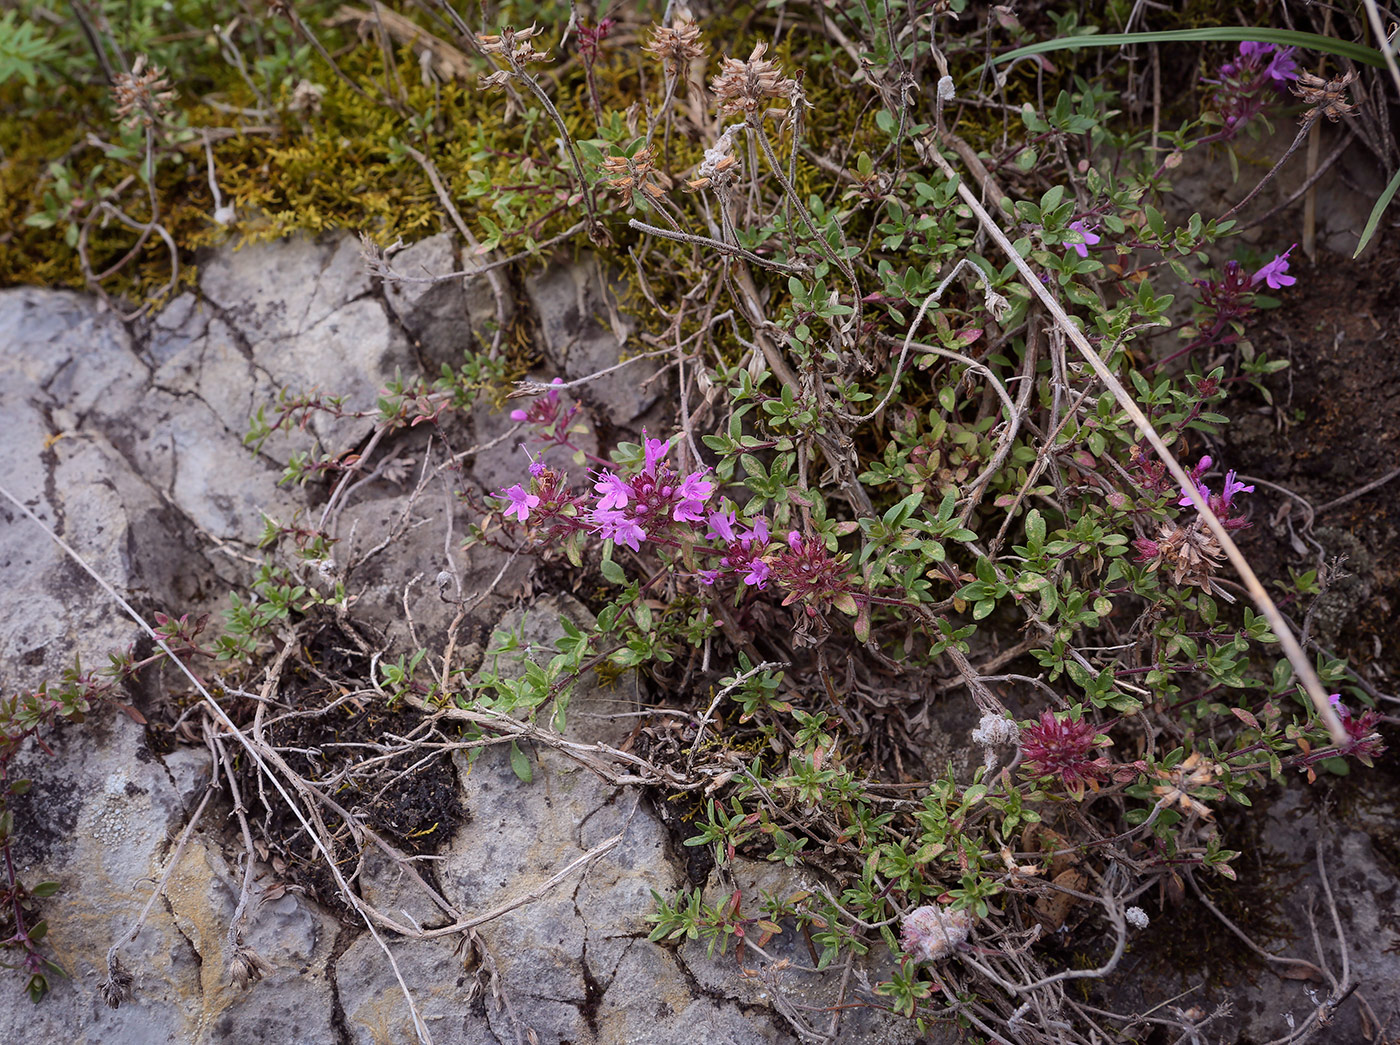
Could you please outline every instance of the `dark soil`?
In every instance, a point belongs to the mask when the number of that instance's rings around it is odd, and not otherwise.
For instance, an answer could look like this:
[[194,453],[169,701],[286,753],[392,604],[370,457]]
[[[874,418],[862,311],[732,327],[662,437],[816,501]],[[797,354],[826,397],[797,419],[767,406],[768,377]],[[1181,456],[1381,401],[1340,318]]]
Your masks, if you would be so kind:
[[[369,663],[352,651],[352,642],[334,625],[327,625],[308,643],[308,652],[324,673],[318,679],[293,668],[282,682],[281,698],[293,706],[291,715],[284,708],[268,716],[267,740],[280,749],[291,768],[313,784],[325,788],[342,807],[404,851],[415,855],[440,851],[458,825],[469,821],[470,813],[462,803],[451,759],[446,753],[427,761],[412,750],[381,763],[374,775],[344,778],[340,771],[371,756],[370,745],[393,744],[392,737],[422,736],[423,716],[416,709],[387,708],[380,699],[338,700],[343,694],[358,688],[369,675]],[[288,881],[307,888],[317,899],[343,916],[351,914],[322,858],[283,803],[264,804],[255,766],[240,762],[237,773],[251,820],[258,824],[275,857],[280,857],[281,873]],[[352,867],[356,856],[351,838],[341,825],[330,825],[335,834],[343,867]]]
[[1226,403],[1233,420],[1224,433],[1228,461],[1239,470],[1289,489],[1319,510],[1310,521],[1307,505],[1281,492],[1260,486],[1252,497],[1255,524],[1239,540],[1261,578],[1288,580],[1289,568],[1303,572],[1345,556],[1342,571],[1315,605],[1295,600],[1283,608],[1325,648],[1358,667],[1378,689],[1393,692],[1400,674],[1400,644],[1395,642],[1394,620],[1400,609],[1400,478],[1335,508],[1327,504],[1387,474],[1400,465],[1400,279],[1400,244],[1382,235],[1360,260],[1321,254],[1315,266],[1295,262],[1299,282],[1281,292],[1283,307],[1263,315],[1250,332],[1255,344],[1275,358],[1289,358],[1291,367],[1267,379],[1274,405],[1252,390]]
[[[1250,497],[1253,525],[1236,536],[1242,549],[1313,652],[1347,661],[1374,695],[1395,693],[1400,675],[1400,649],[1394,624],[1400,605],[1400,478],[1342,504],[1333,503],[1400,466],[1400,244],[1379,241],[1359,260],[1322,253],[1314,266],[1298,258],[1292,267],[1299,281],[1278,294],[1283,305],[1254,318],[1248,334],[1259,349],[1292,365],[1264,381],[1272,399],[1251,388],[1238,391],[1223,407],[1232,420],[1222,433],[1218,467],[1232,467],[1263,482]],[[1106,985],[1108,997],[1120,1005],[1139,1001],[1133,992],[1150,983],[1142,998],[1171,984],[1205,987],[1190,999],[1234,997],[1237,1016],[1296,994],[1194,900],[1152,896],[1153,922]],[[1199,879],[1222,911],[1272,953],[1314,959],[1313,948],[1297,912],[1312,901],[1317,887],[1307,879],[1310,853],[1280,850],[1261,834],[1270,807],[1283,791],[1276,786],[1255,797],[1254,807],[1222,809],[1221,836],[1227,847],[1241,851],[1237,884]],[[1387,723],[1381,729],[1389,748],[1370,769],[1354,764],[1343,778],[1323,772],[1287,818],[1365,832],[1377,857],[1377,869],[1400,879],[1400,842],[1394,813],[1400,793],[1400,730]],[[1311,569],[1328,578],[1321,596],[1291,594],[1274,584]],[[1379,898],[1343,888],[1342,905],[1382,903]],[[1390,939],[1352,941],[1353,948],[1385,950],[1397,945]],[[1343,1034],[1360,1032],[1354,1010],[1338,1014]],[[1400,933],[1400,920],[1384,912],[1380,924]],[[1379,698],[1377,710],[1394,717],[1398,706]]]

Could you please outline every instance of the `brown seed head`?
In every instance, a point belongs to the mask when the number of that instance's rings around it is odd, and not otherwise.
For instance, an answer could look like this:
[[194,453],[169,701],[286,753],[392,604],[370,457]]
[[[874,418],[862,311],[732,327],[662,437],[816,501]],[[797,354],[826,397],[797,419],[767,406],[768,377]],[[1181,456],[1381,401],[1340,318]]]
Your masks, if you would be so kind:
[[794,79],[783,77],[775,63],[763,58],[767,48],[766,42],[758,42],[747,61],[726,57],[722,61],[721,73],[712,80],[711,87],[719,101],[720,115],[755,114],[769,100],[785,100],[791,102],[800,89]]
[[529,41],[538,36],[544,31],[533,24],[529,29],[517,30],[509,26],[505,27],[499,35],[482,35],[477,38],[485,53],[505,56],[517,62],[546,61],[549,57],[547,53],[537,51]]
[[105,1003],[111,1008],[115,1009],[131,998],[133,978],[122,966],[118,958],[114,956],[108,960],[108,977],[99,986],[99,991]]
[[1171,522],[1163,523],[1155,540],[1159,555],[1148,568],[1153,570],[1163,567],[1177,585],[1187,583],[1209,589],[1214,574],[1224,553],[1214,534],[1194,519],[1187,525]]
[[113,90],[117,116],[128,127],[149,126],[163,117],[167,104],[176,97],[176,92],[172,89],[163,69],[153,66],[147,69],[148,56],[140,55],[136,59],[130,72],[116,74]]
[[693,22],[679,17],[672,27],[655,26],[650,40],[643,48],[666,65],[674,76],[683,76],[693,60],[703,57],[705,51],[698,26]]
[[1155,774],[1166,783],[1154,787],[1154,794],[1165,800],[1166,807],[1176,805],[1184,812],[1198,814],[1203,820],[1213,820],[1213,810],[1190,794],[1192,790],[1211,787],[1216,781],[1216,766],[1197,752],[1193,752],[1176,769],[1158,769]]
[[504,86],[514,72],[519,71],[520,66],[532,62],[544,62],[550,59],[549,53],[535,50],[530,41],[541,34],[542,30],[535,24],[527,29],[518,31],[507,25],[499,35],[482,35],[477,38],[484,52],[504,57],[510,68],[499,70],[480,79],[479,86],[483,90]]
[[1355,72],[1350,70],[1339,78],[1327,80],[1307,72],[1299,72],[1292,89],[1311,109],[1304,113],[1303,122],[1310,122],[1320,115],[1326,116],[1331,122],[1338,122],[1342,116],[1354,116],[1357,112],[1356,107],[1347,102],[1346,95],[1347,88],[1356,78]]
[[230,975],[234,983],[241,989],[247,989],[250,984],[258,981],[267,973],[273,971],[274,966],[250,947],[242,946],[237,949],[229,967]]
[[644,147],[631,157],[610,157],[603,160],[602,167],[609,176],[608,185],[622,194],[625,205],[631,205],[634,192],[639,191],[653,200],[665,195],[665,188],[659,182],[667,179],[654,165],[655,153],[653,147]]

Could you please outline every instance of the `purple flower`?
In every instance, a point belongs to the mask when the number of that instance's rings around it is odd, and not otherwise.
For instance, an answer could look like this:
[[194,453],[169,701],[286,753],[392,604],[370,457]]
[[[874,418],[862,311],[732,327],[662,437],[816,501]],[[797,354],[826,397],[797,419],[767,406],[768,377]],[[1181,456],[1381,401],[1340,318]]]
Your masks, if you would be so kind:
[[1296,277],[1288,274],[1289,264],[1289,253],[1297,246],[1296,242],[1288,250],[1281,254],[1255,272],[1251,279],[1251,284],[1256,285],[1262,281],[1271,289],[1278,289],[1296,284]]
[[[1182,487],[1182,496],[1177,503],[1182,507],[1190,507],[1194,503],[1186,487]],[[1204,484],[1197,481],[1195,486],[1202,499],[1209,502],[1211,495],[1210,489]]]
[[713,491],[714,484],[706,481],[701,470],[689,474],[681,484],[677,492],[681,499],[673,510],[673,519],[678,522],[699,522],[703,520],[703,504]]
[[768,579],[772,574],[771,568],[762,558],[752,558],[749,563],[749,572],[744,576],[743,581],[746,585],[756,586],[761,589],[765,587]]
[[1281,86],[1297,78],[1298,74],[1298,67],[1293,58],[1294,48],[1290,47],[1281,49],[1274,54],[1266,70],[1268,76]]
[[1245,40],[1240,45],[1237,59],[1222,64],[1219,70],[1219,79],[1205,81],[1215,85],[1214,108],[1220,113],[1225,137],[1232,137],[1238,129],[1271,106],[1281,91],[1298,76],[1299,70],[1294,58],[1294,48],[1277,48],[1272,44]]
[[756,542],[762,545],[766,545],[769,539],[768,525],[765,517],[761,516],[755,520],[751,529],[747,530],[741,535],[741,539],[746,545],[750,542]]
[[1082,220],[1070,222],[1068,228],[1082,235],[1083,242],[1067,244],[1082,258],[1088,258],[1088,247],[1100,243],[1102,238],[1088,228]]
[[766,518],[760,516],[752,520],[752,527],[739,532],[735,530],[736,516],[731,512],[714,512],[709,515],[710,530],[706,538],[722,540],[725,544],[718,569],[700,571],[701,583],[712,584],[715,578],[730,573],[741,576],[744,584],[763,590],[772,574],[771,566],[762,558],[768,546],[769,529]]
[[1222,495],[1223,504],[1230,505],[1235,494],[1242,492],[1254,492],[1255,487],[1238,481],[1234,469],[1227,472],[1225,485]]
[[643,432],[645,461],[644,474],[655,477],[657,465],[670,449],[670,440],[658,440],[647,438]]
[[635,520],[626,516],[621,509],[613,510],[595,510],[592,516],[593,522],[599,526],[599,534],[605,540],[612,540],[628,547],[634,551],[639,551],[641,542],[647,539],[647,534]]
[[520,522],[524,523],[528,518],[530,510],[540,505],[540,497],[527,492],[519,483],[507,489],[503,493],[511,502],[504,512],[506,516],[517,515]]
[[[1213,463],[1213,459],[1208,455],[1204,454],[1190,474],[1191,482],[1199,492],[1202,499],[1209,501],[1211,494],[1209,489],[1201,482],[1201,478]],[[1193,503],[1187,487],[1182,487],[1182,496],[1177,503],[1182,507],[1190,507]]]
[[603,511],[625,508],[629,501],[630,487],[619,477],[610,471],[605,471],[600,475],[594,486],[595,491],[601,496],[597,508]]
[[[1203,456],[1188,477],[1210,509],[1227,529],[1240,529],[1250,525],[1245,515],[1236,515],[1235,495],[1244,492],[1253,492],[1254,486],[1239,481],[1234,470],[1227,471],[1223,493],[1217,496],[1202,482],[1202,478],[1213,462],[1209,456]],[[1182,487],[1183,495],[1177,503],[1182,507],[1193,506],[1186,487]],[[1145,558],[1150,558],[1146,547],[1139,547],[1140,554]]]
[[709,516],[708,520],[710,528],[706,535],[707,539],[721,539],[727,542],[737,540],[733,527],[735,516],[733,512],[712,512]]
[[1296,49],[1292,47],[1277,48],[1272,44],[1253,41],[1244,41],[1239,44],[1240,63],[1228,63],[1220,68],[1222,76],[1232,76],[1242,71],[1253,74],[1267,58],[1269,63],[1264,68],[1265,74],[1280,85],[1296,78],[1299,72],[1293,57]]

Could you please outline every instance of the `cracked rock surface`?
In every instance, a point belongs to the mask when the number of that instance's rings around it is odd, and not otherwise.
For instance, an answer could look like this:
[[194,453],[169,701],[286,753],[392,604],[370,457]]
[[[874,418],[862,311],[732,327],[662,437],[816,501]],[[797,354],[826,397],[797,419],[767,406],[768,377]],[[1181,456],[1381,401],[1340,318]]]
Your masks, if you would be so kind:
[[[437,1045],[656,1043],[789,1043],[798,1039],[771,1002],[777,972],[690,946],[679,950],[647,941],[653,890],[670,894],[685,881],[683,863],[648,796],[607,783],[553,752],[531,752],[533,782],[521,783],[503,746],[455,759],[456,782],[468,814],[426,872],[448,901],[469,915],[520,903],[478,930],[497,977],[482,979],[481,958],[454,938],[387,941],[399,973],[370,934],[283,883],[261,862],[245,940],[270,966],[248,989],[231,981],[229,927],[242,882],[244,857],[225,792],[215,792],[194,831],[181,835],[206,794],[211,762],[203,746],[159,754],[132,716],[106,713],[46,732],[51,755],[31,746],[16,769],[35,784],[15,805],[19,870],[26,882],[58,881],[61,891],[44,902],[50,952],[69,974],[34,1008],[9,976],[1,982],[0,1043],[280,1042],[338,1045],[416,1040],[398,978],[409,988]],[[336,452],[359,445],[371,434],[376,397],[389,379],[455,356],[495,306],[477,283],[382,290],[365,277],[353,238],[341,236],[214,251],[202,262],[198,292],[183,293],[151,321],[129,328],[85,294],[30,288],[0,291],[0,417],[0,482],[144,614],[218,611],[231,589],[249,581],[266,515],[288,522],[305,503],[302,492],[277,485],[290,453],[313,446]],[[490,549],[457,550],[467,516],[451,490],[488,491],[519,467],[510,445],[450,473],[416,503],[409,491],[450,450],[416,437],[386,449],[404,465],[376,478],[346,506],[339,530],[361,552],[396,534],[350,581],[357,613],[393,647],[407,648],[410,617],[419,642],[431,645],[453,615],[432,580],[452,560],[468,597],[502,574],[504,590],[519,590],[529,571]],[[0,567],[12,598],[0,602],[0,623],[14,692],[57,678],[76,654],[95,667],[137,639],[135,625],[28,519],[7,502],[0,506]],[[570,378],[616,362],[621,332],[600,303],[601,274],[590,264],[553,266],[528,284],[551,359]],[[349,417],[312,419],[308,431],[252,451],[242,443],[250,415],[285,394],[343,395]],[[588,611],[567,596],[538,598],[524,620],[497,595],[464,630],[464,657],[477,657],[492,627],[520,628],[536,646],[553,642],[561,613],[580,620]],[[365,899],[420,926],[443,924],[443,913],[388,859],[367,859],[360,883]],[[610,423],[632,422],[661,394],[643,361],[589,392]],[[622,690],[581,691],[569,707],[570,736],[619,740],[631,727],[607,716],[632,707]],[[108,948],[127,934],[167,869],[166,887],[120,960],[134,978],[132,999],[112,1010],[98,997]],[[434,237],[395,258],[399,271],[459,265],[463,258],[446,237]],[[135,682],[123,696],[139,714],[186,691],[168,679]],[[804,1004],[830,1004],[835,979],[783,983]],[[618,844],[584,869],[544,888],[569,862],[618,833]],[[911,1041],[911,1027],[849,1023],[864,1040]],[[478,409],[465,438],[495,438],[510,422]]]

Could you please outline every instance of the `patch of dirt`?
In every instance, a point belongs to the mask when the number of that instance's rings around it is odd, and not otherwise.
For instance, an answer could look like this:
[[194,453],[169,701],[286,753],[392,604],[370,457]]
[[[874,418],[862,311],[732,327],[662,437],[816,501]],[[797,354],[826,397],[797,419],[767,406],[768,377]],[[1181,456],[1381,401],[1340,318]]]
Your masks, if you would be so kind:
[[[333,797],[339,805],[408,854],[435,853],[448,843],[456,826],[471,819],[462,801],[449,754],[425,760],[421,752],[411,748],[390,756],[378,746],[401,747],[394,738],[423,737],[423,715],[415,709],[390,709],[381,699],[345,696],[368,682],[369,662],[352,651],[350,642],[335,625],[327,625],[310,640],[306,651],[319,670],[319,677],[307,675],[301,667],[289,668],[280,688],[281,699],[292,705],[268,715],[266,740],[279,749],[292,770]],[[270,847],[275,869],[288,881],[305,887],[321,902],[344,916],[350,912],[324,862],[287,806],[278,800],[266,805],[255,767],[241,761],[236,771],[251,821]],[[357,855],[352,838],[342,824],[329,823],[342,867],[353,867]]]
[[1310,632],[1324,646],[1363,670],[1379,689],[1393,691],[1400,674],[1400,648],[1391,625],[1400,607],[1400,478],[1339,506],[1328,504],[1393,471],[1400,462],[1400,350],[1400,243],[1384,235],[1358,260],[1322,253],[1314,267],[1295,260],[1297,283],[1281,292],[1282,308],[1263,314],[1250,336],[1273,357],[1291,359],[1291,366],[1267,379],[1274,405],[1253,390],[1226,402],[1233,420],[1223,434],[1230,464],[1304,497],[1318,512],[1309,525],[1309,508],[1280,491],[1260,486],[1252,497],[1254,526],[1237,538],[1262,579],[1288,579],[1288,568],[1305,571],[1344,555],[1347,578],[1338,577],[1314,606],[1296,600],[1282,607],[1302,627],[1311,608]]

